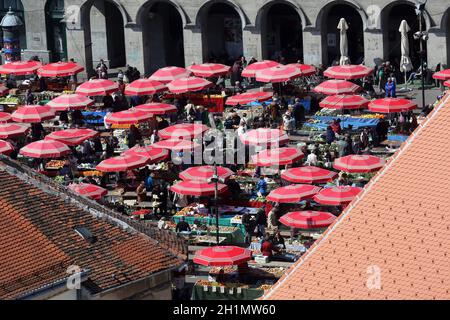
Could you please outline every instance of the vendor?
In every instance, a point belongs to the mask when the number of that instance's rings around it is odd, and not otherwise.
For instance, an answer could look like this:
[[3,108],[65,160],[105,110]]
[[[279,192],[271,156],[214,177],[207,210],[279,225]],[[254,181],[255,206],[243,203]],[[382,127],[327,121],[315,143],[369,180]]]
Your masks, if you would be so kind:
[[190,232],[191,230],[191,229],[188,223],[186,222],[184,217],[181,217],[180,222],[179,221],[177,225],[175,230],[177,233],[184,232]]
[[279,249],[286,249],[285,241],[279,230],[277,230],[274,237],[273,244],[273,245]]
[[137,195],[137,199],[138,203],[141,203],[146,201],[146,196],[147,198],[145,184],[144,182],[141,182],[137,188],[136,191]]
[[273,257],[273,253],[276,252],[276,253],[279,252],[279,249],[274,246],[271,237],[268,235],[266,235],[264,239],[264,241],[261,246],[261,253],[265,256],[269,258],[269,262],[272,257]]
[[267,194],[267,183],[264,178],[264,176],[260,176],[256,186],[257,192],[259,197],[260,196],[266,196]]

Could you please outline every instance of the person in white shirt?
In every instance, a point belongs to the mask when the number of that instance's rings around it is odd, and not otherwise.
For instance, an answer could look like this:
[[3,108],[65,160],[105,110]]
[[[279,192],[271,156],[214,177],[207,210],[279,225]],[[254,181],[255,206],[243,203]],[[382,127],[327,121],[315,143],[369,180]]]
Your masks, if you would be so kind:
[[246,133],[247,129],[246,126],[245,121],[241,120],[240,123],[239,128],[238,126],[237,132],[238,136],[241,136]]
[[312,151],[314,152],[309,153],[308,157],[307,155],[307,161],[306,159],[305,165],[312,166],[316,166],[318,162],[318,158],[316,154],[316,152]]

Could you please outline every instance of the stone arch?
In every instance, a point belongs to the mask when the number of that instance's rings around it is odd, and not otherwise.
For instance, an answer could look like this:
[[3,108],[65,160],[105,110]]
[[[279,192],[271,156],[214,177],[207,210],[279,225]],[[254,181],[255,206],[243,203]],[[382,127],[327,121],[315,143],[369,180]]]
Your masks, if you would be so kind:
[[149,0],[143,4],[139,9],[136,16],[135,20],[137,25],[142,26],[142,18],[144,13],[148,11],[151,7],[157,3],[162,3],[160,2],[166,3],[171,5],[177,10],[180,15],[183,24],[183,28],[190,23],[189,17],[188,17],[186,13],[182,7],[177,1],[173,0]]
[[359,4],[353,0],[329,0],[327,4],[323,5],[319,13],[316,18],[314,27],[317,29],[321,27],[324,21],[323,22],[324,17],[329,10],[333,7],[337,5],[347,5],[355,9],[359,14],[361,18],[363,25],[363,29],[366,30],[367,26],[367,14]]
[[195,23],[198,27],[199,26],[201,25],[201,21],[202,15],[206,14],[211,6],[215,4],[220,3],[226,4],[232,7],[238,14],[241,20],[242,25],[242,29],[243,28],[249,24],[249,23],[248,19],[243,10],[240,6],[239,4],[232,0],[208,0],[206,1],[205,1],[200,5],[195,17]]
[[264,4],[263,4],[259,10],[258,10],[255,23],[256,28],[259,29],[261,28],[262,21],[264,17],[264,13],[270,9],[273,5],[279,4],[283,4],[287,5],[291,7],[296,11],[300,18],[302,25],[303,29],[310,24],[304,12],[300,6],[296,3],[292,1],[288,0],[269,0]]
[[[389,11],[394,7],[400,5],[408,5],[414,8],[415,8],[415,5],[419,2],[412,0],[398,0],[396,1],[390,2],[386,4],[382,9],[381,7],[380,14],[381,18],[377,20],[379,25],[376,27],[380,28],[382,27],[383,19],[385,15],[389,14]],[[426,29],[427,30],[432,27],[434,26],[433,20],[432,20],[431,16],[427,10],[425,9],[423,17],[425,21]]]

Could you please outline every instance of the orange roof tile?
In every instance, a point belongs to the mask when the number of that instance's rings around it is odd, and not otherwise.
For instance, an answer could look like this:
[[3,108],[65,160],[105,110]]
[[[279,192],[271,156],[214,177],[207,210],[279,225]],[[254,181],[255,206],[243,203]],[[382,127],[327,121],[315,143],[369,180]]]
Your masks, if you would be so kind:
[[[66,203],[62,198],[45,192],[31,184],[4,170],[4,164],[0,170],[0,299],[15,299],[42,287],[67,277],[67,268],[71,265],[76,265],[85,270],[89,270],[89,282],[94,294],[128,282],[144,278],[153,273],[179,265],[182,261],[158,245],[151,239],[141,234],[125,231],[111,222],[98,219],[88,212],[73,204]],[[74,227],[87,227],[97,238],[97,242],[90,244],[74,231]]]
[[262,299],[450,299],[450,166],[448,162],[448,131],[450,116],[450,94],[443,101],[429,116],[359,196],[310,249]]

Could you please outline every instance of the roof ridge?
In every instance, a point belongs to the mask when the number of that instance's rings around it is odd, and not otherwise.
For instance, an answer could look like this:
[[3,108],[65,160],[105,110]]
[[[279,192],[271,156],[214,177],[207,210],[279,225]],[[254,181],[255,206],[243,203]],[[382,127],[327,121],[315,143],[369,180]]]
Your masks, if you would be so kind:
[[423,130],[428,126],[439,112],[438,111],[443,108],[450,99],[450,93],[447,93],[444,98],[442,98],[438,106],[429,114],[424,123],[420,124],[416,130],[412,133],[400,148],[391,158],[383,168],[378,172],[376,176],[372,178],[368,185],[364,188],[362,193],[356,197],[339,217],[300,259],[292,268],[288,270],[285,274],[262,298],[264,300],[269,299],[272,294],[287,280],[293,275],[316,250],[333,232],[338,225],[352,212],[356,204],[360,202],[376,183],[400,157],[411,145],[418,135]]

